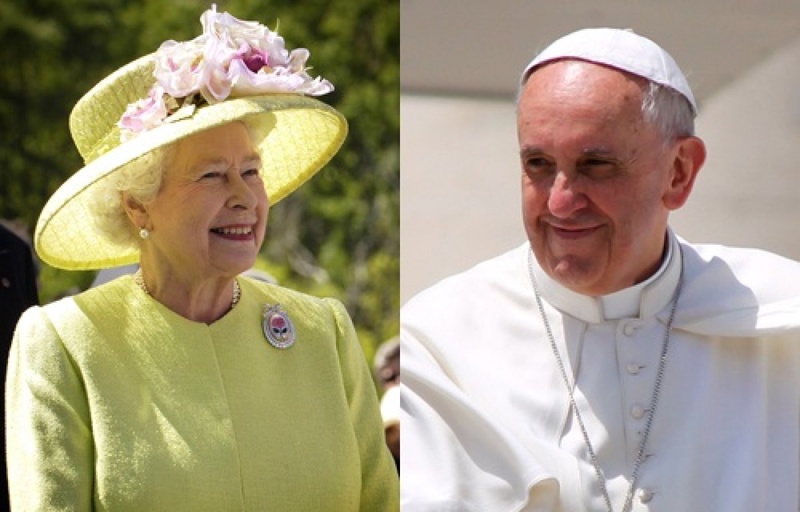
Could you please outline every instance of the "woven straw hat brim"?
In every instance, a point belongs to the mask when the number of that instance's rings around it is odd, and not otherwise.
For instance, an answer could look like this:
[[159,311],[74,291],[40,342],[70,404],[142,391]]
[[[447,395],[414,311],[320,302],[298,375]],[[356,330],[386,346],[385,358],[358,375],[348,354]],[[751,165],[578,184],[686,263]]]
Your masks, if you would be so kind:
[[73,270],[99,269],[133,263],[139,260],[139,250],[114,244],[95,228],[87,198],[96,191],[96,183],[153,150],[176,142],[190,135],[235,121],[243,121],[248,125],[263,163],[263,179],[271,204],[277,203],[314,175],[336,154],[347,134],[347,122],[335,109],[313,98],[291,94],[271,94],[263,96],[229,99],[220,103],[199,108],[192,117],[164,124],[110,150],[90,162],[67,180],[46,203],[36,227],[34,238],[35,248],[41,259],[52,266]]

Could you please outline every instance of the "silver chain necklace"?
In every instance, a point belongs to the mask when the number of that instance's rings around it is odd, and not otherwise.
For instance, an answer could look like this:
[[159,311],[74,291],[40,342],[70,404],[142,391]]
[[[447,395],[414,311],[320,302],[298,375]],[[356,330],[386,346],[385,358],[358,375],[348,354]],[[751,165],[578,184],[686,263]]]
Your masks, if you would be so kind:
[[[611,501],[607,488],[606,479],[602,470],[574,396],[573,386],[568,377],[565,366],[546,315],[533,271],[533,253],[529,248],[528,255],[528,268],[537,306],[562,378],[567,390],[571,409],[579,426],[605,502],[607,512],[613,512]],[[645,458],[645,451],[659,399],[665,370],[673,322],[679,297],[681,293],[683,284],[683,267],[681,271],[665,332],[652,396],[644,431],[641,438],[622,512],[630,512],[636,487],[639,470]]]

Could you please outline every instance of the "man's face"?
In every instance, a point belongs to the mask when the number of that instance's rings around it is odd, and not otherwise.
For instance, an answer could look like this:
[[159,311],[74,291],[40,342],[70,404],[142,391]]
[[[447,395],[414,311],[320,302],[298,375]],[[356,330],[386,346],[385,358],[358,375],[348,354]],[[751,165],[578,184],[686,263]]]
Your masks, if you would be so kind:
[[518,132],[522,170],[523,215],[526,231],[538,263],[554,279],[576,292],[595,296],[614,292],[646,279],[660,265],[670,204],[665,199],[673,179],[677,151],[675,144],[667,146],[657,129],[642,119],[642,82],[611,68],[577,60],[565,60],[547,64],[533,73],[522,91],[518,111]]

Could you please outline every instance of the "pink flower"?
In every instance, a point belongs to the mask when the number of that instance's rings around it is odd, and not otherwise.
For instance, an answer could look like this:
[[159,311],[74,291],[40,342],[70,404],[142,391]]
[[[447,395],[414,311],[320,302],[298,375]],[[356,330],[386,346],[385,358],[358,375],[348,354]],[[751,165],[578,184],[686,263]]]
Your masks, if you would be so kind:
[[160,125],[167,116],[168,110],[164,99],[165,93],[164,88],[159,85],[155,85],[149,92],[148,97],[129,105],[118,124],[122,133],[122,141],[125,142],[140,132],[148,130]]
[[237,51],[237,56],[241,55],[242,60],[250,71],[257,74],[264,67],[269,67],[269,56],[266,52],[252,48],[247,48],[246,46],[242,46],[238,53]]
[[[333,90],[333,86],[326,80],[320,80],[314,81],[305,71],[304,63],[310,53],[305,49],[298,49],[291,52],[287,65],[277,67],[270,65],[256,69],[247,62],[257,52],[241,52],[230,62],[228,77],[232,85],[231,96],[239,97],[259,95],[269,93],[301,93],[315,95],[324,94]],[[267,58],[267,63],[272,62]]]

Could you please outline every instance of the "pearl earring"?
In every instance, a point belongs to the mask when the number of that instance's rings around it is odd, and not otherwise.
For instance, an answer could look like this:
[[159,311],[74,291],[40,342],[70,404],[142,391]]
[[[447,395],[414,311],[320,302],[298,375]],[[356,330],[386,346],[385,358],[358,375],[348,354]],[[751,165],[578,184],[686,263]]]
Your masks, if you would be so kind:
[[142,228],[139,232],[139,235],[141,239],[146,239],[149,237],[150,233],[146,228]]

